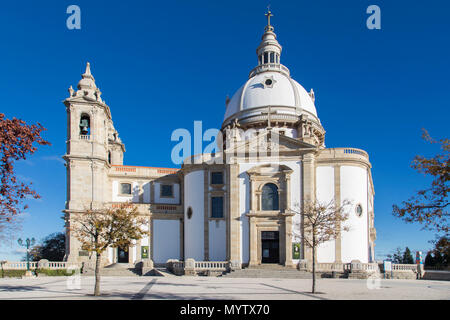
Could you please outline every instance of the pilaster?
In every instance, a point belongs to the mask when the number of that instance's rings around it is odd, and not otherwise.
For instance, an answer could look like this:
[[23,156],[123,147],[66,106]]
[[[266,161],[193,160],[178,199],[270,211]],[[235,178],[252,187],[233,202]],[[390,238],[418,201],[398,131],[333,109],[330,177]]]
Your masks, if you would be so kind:
[[[335,199],[334,197],[335,206],[340,206],[341,204],[340,180],[340,167],[341,166],[338,165],[334,166],[334,181]],[[341,244],[341,227],[340,223],[336,225],[336,227],[338,231],[335,241],[335,262],[337,263],[341,263],[342,261]]]

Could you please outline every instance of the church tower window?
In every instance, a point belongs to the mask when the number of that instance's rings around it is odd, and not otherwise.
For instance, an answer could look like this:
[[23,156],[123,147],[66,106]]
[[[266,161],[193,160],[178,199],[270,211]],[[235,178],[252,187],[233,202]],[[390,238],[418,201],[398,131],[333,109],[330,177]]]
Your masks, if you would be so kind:
[[279,210],[279,201],[278,188],[275,184],[271,183],[267,183],[269,184],[264,185],[262,189],[262,210],[269,211],[274,211]]
[[82,114],[80,119],[80,123],[79,128],[80,126],[80,135],[83,136],[89,136],[90,134],[90,119],[89,115],[85,114]]

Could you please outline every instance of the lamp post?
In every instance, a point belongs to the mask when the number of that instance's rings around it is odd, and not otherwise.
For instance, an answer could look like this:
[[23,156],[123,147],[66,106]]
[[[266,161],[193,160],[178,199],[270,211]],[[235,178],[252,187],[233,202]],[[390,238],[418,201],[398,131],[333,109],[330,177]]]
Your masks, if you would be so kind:
[[27,253],[26,258],[27,256],[27,269],[26,274],[27,276],[31,276],[30,265],[29,261],[30,257],[29,251],[30,247],[34,245],[35,243],[35,238],[30,238],[32,239],[27,238],[24,243],[22,239],[20,237],[18,240],[18,244],[21,246],[26,247]]

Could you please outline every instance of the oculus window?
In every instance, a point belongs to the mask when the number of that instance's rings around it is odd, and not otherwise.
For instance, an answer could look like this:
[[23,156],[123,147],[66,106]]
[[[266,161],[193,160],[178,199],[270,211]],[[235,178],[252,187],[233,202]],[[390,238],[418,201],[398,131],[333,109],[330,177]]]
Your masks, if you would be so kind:
[[363,213],[363,209],[361,204],[358,204],[355,209],[356,215],[359,217],[361,217]]

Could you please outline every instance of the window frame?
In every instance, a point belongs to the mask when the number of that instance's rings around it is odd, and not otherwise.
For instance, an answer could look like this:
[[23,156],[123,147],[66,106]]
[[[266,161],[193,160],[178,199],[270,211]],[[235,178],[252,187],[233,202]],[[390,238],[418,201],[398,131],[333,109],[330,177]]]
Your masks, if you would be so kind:
[[[210,219],[222,220],[225,219],[225,206],[224,195],[212,195],[211,198],[211,204],[210,209],[211,207],[210,215]],[[213,216],[214,212],[213,207],[214,209],[214,198],[221,198],[222,200],[222,215],[219,217],[217,217]]]
[[[279,187],[276,183],[272,182],[268,182],[264,184],[261,189],[261,211],[280,211],[280,200]],[[273,205],[271,209],[265,209],[264,206],[264,187],[271,185],[275,186],[276,190],[276,195],[277,205],[275,210],[273,207]],[[273,204],[273,200],[275,199],[272,199],[272,204]]]
[[[209,183],[213,186],[223,186],[224,184],[224,175],[223,171],[211,171],[210,176],[211,182]],[[221,183],[214,183],[213,179],[213,175],[215,174],[219,174],[220,173],[221,175]]]
[[[175,198],[174,186],[173,182],[172,184],[166,183],[161,183],[159,184],[160,198],[168,198],[172,199]],[[172,191],[171,195],[169,196],[167,196],[163,195],[163,186],[170,186]]]
[[[119,196],[123,196],[132,197],[133,195],[133,186],[132,182],[119,182],[119,190],[118,194]],[[124,184],[130,185],[130,192],[129,194],[121,192],[123,191],[122,185],[126,185]]]

